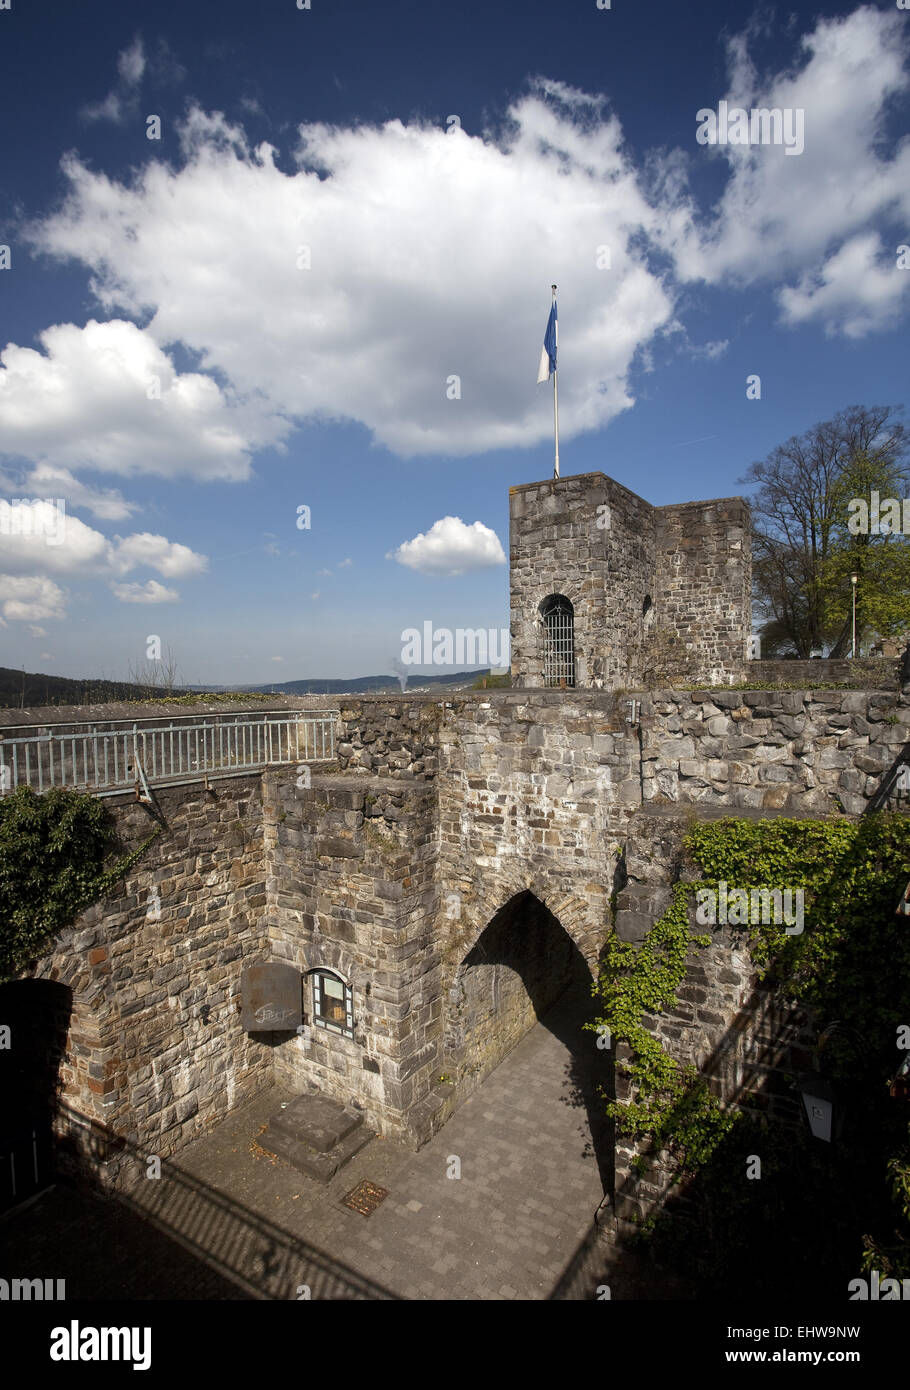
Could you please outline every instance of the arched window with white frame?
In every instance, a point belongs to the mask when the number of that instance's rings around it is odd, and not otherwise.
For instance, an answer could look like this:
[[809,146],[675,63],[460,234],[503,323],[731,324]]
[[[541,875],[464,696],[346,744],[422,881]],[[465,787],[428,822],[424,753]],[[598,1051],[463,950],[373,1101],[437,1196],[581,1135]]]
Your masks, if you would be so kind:
[[316,1026],[349,1037],[354,1037],[353,1006],[353,994],[351,986],[336,972],[327,968],[319,967],[311,971],[313,998],[313,1021]]

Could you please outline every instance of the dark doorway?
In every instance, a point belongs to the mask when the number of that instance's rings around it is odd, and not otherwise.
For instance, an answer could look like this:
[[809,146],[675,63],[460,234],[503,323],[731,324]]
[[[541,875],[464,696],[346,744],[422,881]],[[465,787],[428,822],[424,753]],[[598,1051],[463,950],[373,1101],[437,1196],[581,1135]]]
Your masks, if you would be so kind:
[[587,1152],[595,1154],[605,1191],[611,1189],[613,1170],[613,1137],[599,1090],[612,1084],[612,1053],[598,1046],[598,1036],[583,1026],[595,1017],[591,971],[580,951],[554,914],[530,891],[515,895],[496,913],[460,966],[449,993],[445,1039],[446,1064],[454,1067],[453,1082],[465,1099],[538,1021],[563,1043],[567,1051],[565,1103],[579,1110],[579,1136]]
[[61,1068],[66,1052],[72,1006],[72,992],[67,986],[47,980],[25,980],[0,985],[0,1090],[0,1212],[21,1204],[54,1182],[54,1147],[53,1127],[62,1088]]

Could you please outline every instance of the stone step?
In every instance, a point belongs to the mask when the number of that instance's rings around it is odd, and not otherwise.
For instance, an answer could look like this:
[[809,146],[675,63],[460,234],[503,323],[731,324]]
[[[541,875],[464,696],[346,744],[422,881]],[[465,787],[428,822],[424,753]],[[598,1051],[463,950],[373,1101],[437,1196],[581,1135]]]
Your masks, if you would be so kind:
[[302,1143],[317,1151],[328,1152],[363,1124],[362,1113],[320,1094],[302,1094],[269,1120],[269,1133]]
[[272,1125],[259,1141],[261,1147],[283,1159],[308,1176],[322,1183],[328,1183],[335,1173],[374,1137],[373,1132],[361,1126],[349,1132],[345,1138],[333,1145],[330,1151],[318,1150],[298,1139],[293,1138],[282,1132],[275,1132]]

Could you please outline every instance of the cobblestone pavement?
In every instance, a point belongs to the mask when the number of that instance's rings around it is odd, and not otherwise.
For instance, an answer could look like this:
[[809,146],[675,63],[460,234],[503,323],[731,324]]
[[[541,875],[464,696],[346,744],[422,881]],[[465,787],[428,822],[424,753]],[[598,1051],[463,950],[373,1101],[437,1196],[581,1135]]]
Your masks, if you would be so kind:
[[[610,1283],[613,1298],[648,1296],[641,1273],[609,1276],[612,1248],[591,1227],[604,1191],[588,1119],[589,1086],[579,1071],[579,1055],[597,1055],[591,1034],[578,1048],[578,999],[565,998],[529,1034],[419,1153],[377,1136],[327,1185],[317,1183],[262,1149],[258,1141],[268,1120],[292,1094],[274,1087],[258,1095],[163,1166],[161,1179],[142,1181],[128,1197],[84,1197],[61,1185],[0,1228],[5,1268],[35,1277],[66,1277],[68,1298],[294,1298],[449,1300],[595,1299],[603,1281]],[[341,1205],[342,1198],[363,1178],[388,1190],[388,1196],[368,1218]]]

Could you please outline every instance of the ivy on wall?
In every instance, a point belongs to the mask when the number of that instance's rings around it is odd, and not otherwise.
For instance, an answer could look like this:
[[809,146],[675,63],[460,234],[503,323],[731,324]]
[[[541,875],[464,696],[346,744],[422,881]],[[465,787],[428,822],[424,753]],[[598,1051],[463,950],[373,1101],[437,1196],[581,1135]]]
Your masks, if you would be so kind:
[[607,1111],[621,1133],[634,1138],[649,1137],[656,1148],[667,1146],[679,1161],[681,1172],[698,1167],[709,1156],[722,1134],[734,1123],[734,1116],[724,1112],[692,1065],[680,1065],[648,1030],[645,1019],[676,1004],[676,991],[685,976],[688,953],[693,945],[707,946],[710,937],[690,934],[689,917],[690,883],[676,883],[669,906],[638,948],[612,937],[602,962],[598,989],[605,1010],[601,1019],[586,1026],[594,1030],[607,1025],[614,1043],[626,1043],[630,1056],[616,1069],[624,1071],[633,1087],[633,1097],[628,1103],[608,1102]]
[[[676,1223],[691,1263],[694,1239],[712,1246],[703,1268],[707,1278],[722,1281],[759,1209],[766,1224],[773,1212],[795,1228],[816,1205],[828,1224],[832,1248],[884,1273],[910,1274],[910,1128],[904,1103],[889,1097],[887,1084],[905,1053],[898,1050],[899,1028],[910,1023],[910,919],[895,915],[895,905],[910,876],[910,816],[880,813],[855,822],[784,819],[753,821],[730,819],[697,825],[685,838],[685,850],[702,879],[674,884],[671,902],[639,948],[611,938],[596,987],[604,1013],[590,1028],[609,1027],[615,1044],[625,1044],[615,1068],[630,1081],[630,1101],[607,1103],[618,1133],[670,1151],[690,1197],[688,1222]],[[824,1052],[824,1072],[835,1084],[849,1120],[842,1142],[830,1147],[719,1102],[693,1066],[677,1063],[648,1029],[648,1020],[674,1006],[690,952],[711,940],[689,928],[695,888],[717,888],[721,880],[735,888],[804,890],[804,932],[788,935],[783,924],[748,924],[750,955],[766,982],[812,1014],[819,1032],[836,1023]],[[851,1209],[838,1195],[846,1189],[863,1192],[864,1227],[840,1231]],[[763,1154],[763,1179],[754,1185],[743,1181],[747,1154]],[[792,1205],[794,1194],[811,1173],[800,1214]],[[881,1241],[864,1234],[877,1226],[888,1233]],[[817,1240],[817,1229],[806,1227],[806,1240]]]
[[39,796],[26,786],[0,799],[0,982],[18,974],[30,961],[48,949],[55,936],[89,906],[102,897],[124,876],[161,832],[159,827],[137,849],[109,863],[117,848],[114,827],[100,799],[59,787]]

